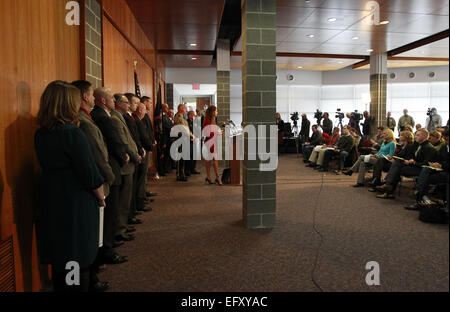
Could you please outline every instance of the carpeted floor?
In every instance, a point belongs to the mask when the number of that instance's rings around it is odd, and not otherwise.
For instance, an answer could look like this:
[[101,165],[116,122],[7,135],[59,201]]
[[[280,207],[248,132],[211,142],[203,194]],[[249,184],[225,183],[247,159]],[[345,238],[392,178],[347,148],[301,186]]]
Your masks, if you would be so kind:
[[[401,197],[396,200],[379,200],[365,188],[355,189],[349,186],[355,183],[356,177],[339,176],[329,173],[324,175],[304,166],[300,158],[292,154],[280,156],[277,177],[277,227],[270,230],[246,230],[242,224],[242,188],[234,186],[221,187],[204,184],[204,175],[193,176],[188,183],[176,182],[174,173],[149,186],[152,191],[160,194],[151,206],[155,211],[142,214],[143,224],[137,226],[136,240],[119,247],[118,252],[129,257],[129,262],[118,265],[109,265],[99,278],[111,283],[111,291],[288,291],[419,291],[449,291],[449,226],[425,224],[418,220],[418,212],[404,210],[403,206],[412,202],[411,191],[412,183],[403,183]],[[368,261],[377,261],[380,266],[380,286],[367,286],[365,281],[368,271],[365,267]]]

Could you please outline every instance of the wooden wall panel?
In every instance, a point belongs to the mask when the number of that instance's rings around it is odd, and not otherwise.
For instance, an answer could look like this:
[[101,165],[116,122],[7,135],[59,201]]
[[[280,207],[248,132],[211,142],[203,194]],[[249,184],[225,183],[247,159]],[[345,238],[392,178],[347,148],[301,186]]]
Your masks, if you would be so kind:
[[[65,22],[66,12],[65,7],[67,1],[59,0],[1,0],[0,5],[0,69],[0,92],[2,99],[0,106],[0,241],[13,234],[16,281],[18,291],[40,291],[42,279],[39,270],[34,225],[37,197],[37,177],[40,169],[35,156],[33,138],[37,127],[36,120],[40,97],[46,85],[56,79],[71,81],[80,78],[79,26],[68,26]],[[46,267],[42,269],[42,277],[45,278]]]
[[137,71],[141,94],[153,98],[153,90],[154,86],[153,81],[153,70],[144,60],[107,18],[103,18],[103,34],[104,80],[104,86],[110,88],[115,93],[135,92],[134,79],[134,61],[137,60]]

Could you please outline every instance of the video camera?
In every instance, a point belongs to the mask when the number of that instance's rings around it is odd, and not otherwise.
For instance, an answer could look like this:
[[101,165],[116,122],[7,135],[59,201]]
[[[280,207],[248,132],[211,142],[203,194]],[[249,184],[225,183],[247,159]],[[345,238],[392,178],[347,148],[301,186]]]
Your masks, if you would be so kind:
[[320,123],[323,118],[323,113],[317,109],[314,115],[314,117],[317,121],[317,124],[320,125]]
[[294,127],[297,127],[297,122],[299,119],[299,113],[297,112],[293,112],[295,113],[292,113],[290,118],[293,122],[294,123]]
[[351,117],[357,122],[358,122],[363,119],[363,114],[359,113],[358,110],[355,110],[355,111],[351,113]]
[[432,108],[428,108],[427,112],[427,116],[431,116],[430,117],[434,115],[433,110]]
[[345,116],[343,112],[342,113],[340,108],[338,108],[336,114],[335,118],[338,118],[340,120],[344,119],[344,115]]

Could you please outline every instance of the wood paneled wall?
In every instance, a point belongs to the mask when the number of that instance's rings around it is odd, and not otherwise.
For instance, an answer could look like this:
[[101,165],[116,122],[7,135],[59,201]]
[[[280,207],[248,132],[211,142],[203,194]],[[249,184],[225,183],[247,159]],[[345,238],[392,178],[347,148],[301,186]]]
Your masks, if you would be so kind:
[[65,6],[67,1],[59,0],[0,0],[0,93],[2,99],[0,103],[0,241],[13,235],[16,284],[17,291],[40,291],[42,280],[46,278],[47,267],[39,269],[37,253],[34,222],[35,218],[38,186],[37,179],[40,170],[34,151],[34,133],[37,127],[36,118],[41,94],[48,83],[57,79],[71,81],[79,79],[80,69],[79,26],[69,26],[65,23],[66,13]]

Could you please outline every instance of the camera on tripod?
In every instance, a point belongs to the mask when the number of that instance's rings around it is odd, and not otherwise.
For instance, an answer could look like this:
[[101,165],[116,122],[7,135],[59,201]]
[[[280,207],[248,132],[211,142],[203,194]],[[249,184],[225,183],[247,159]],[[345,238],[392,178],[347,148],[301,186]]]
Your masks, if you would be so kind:
[[338,108],[336,114],[335,118],[338,118],[340,120],[344,119],[344,115],[345,116],[343,112],[342,113],[340,108]]
[[436,110],[432,108],[428,108],[427,112],[427,116],[431,116],[434,115],[434,110]]
[[293,114],[292,112],[290,119],[293,121],[294,127],[297,127],[297,122],[299,119],[299,114],[298,112],[294,112]]
[[355,111],[351,113],[351,117],[357,122],[358,122],[363,119],[363,114],[359,113],[358,110],[355,110]]
[[314,115],[314,117],[317,121],[317,124],[320,125],[320,123],[323,118],[323,113],[317,109]]

